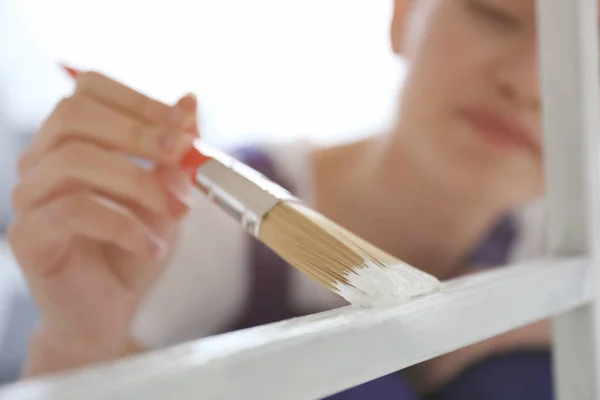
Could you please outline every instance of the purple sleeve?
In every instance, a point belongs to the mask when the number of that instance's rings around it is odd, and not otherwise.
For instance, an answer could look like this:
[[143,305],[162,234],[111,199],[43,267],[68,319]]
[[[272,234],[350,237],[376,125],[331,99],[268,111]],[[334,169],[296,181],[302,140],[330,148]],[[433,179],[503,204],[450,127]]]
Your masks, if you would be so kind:
[[[246,328],[287,319],[295,316],[288,302],[288,297],[290,281],[290,266],[280,257],[253,237],[248,236],[249,255],[251,259],[249,264],[251,269],[249,298],[243,318],[235,324],[234,329]],[[272,161],[267,153],[256,148],[241,148],[232,153],[235,157],[293,193],[293,188],[278,174]]]
[[509,261],[508,258],[511,250],[517,238],[517,229],[513,218],[507,215],[503,217],[495,227],[491,231],[480,243],[475,250],[469,257],[468,263],[483,267],[492,267],[504,265]]

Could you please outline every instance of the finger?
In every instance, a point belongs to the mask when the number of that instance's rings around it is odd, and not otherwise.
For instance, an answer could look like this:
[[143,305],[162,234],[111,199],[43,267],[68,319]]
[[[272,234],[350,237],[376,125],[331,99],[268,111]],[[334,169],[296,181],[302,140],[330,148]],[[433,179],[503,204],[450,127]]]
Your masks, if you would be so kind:
[[188,130],[189,133],[199,136],[198,121],[198,114],[197,107],[198,105],[197,98],[194,94],[190,93],[183,97],[177,102],[176,107],[180,108],[185,111],[194,115],[194,118]]
[[[13,189],[13,204],[16,214],[22,213],[34,207],[38,204],[69,191],[79,188],[86,188],[119,200],[124,200],[138,205],[158,214],[165,214],[169,212],[167,200],[167,192],[153,171],[145,169],[119,154],[82,142],[71,141],[65,144],[41,160],[29,173],[22,177],[20,184]],[[176,183],[179,185],[192,184],[186,181]],[[172,196],[179,196],[180,192],[173,192]]]
[[[194,136],[199,137],[200,135],[198,127],[197,99],[194,94],[190,93],[182,98],[177,102],[176,106],[188,111],[194,113],[195,117],[194,121],[188,132]],[[188,152],[182,159],[180,165],[184,167],[189,175],[190,175],[192,180],[195,178],[196,173],[195,171],[197,166],[190,168],[187,164],[188,157],[191,155]]]
[[83,96],[74,96],[61,101],[52,114],[44,124],[36,136],[27,152],[22,155],[19,164],[19,173],[24,173],[39,161],[45,153],[62,144],[69,139],[78,139],[91,142],[110,149],[158,162],[171,163],[177,162],[192,145],[193,138],[181,131],[177,131],[161,126],[147,124],[108,107],[90,98]]
[[[110,265],[111,270],[127,288],[133,289],[135,293],[144,293],[152,284],[164,266],[164,263],[148,263],[143,266],[143,270],[136,268],[132,268],[132,262],[128,262],[131,258],[122,253],[124,249],[115,249],[110,251],[109,257],[114,260],[121,260],[118,262],[111,262]],[[159,236],[164,242],[168,244],[164,254],[159,258],[163,260],[171,256],[173,249],[172,243],[176,243],[176,239],[180,226],[180,222],[177,218],[171,217],[159,216],[149,213],[145,210],[130,206],[124,205],[127,209],[135,214],[151,231]],[[140,265],[136,261],[135,265]]]
[[[156,178],[167,193],[166,200],[169,213],[167,216],[152,212],[146,208],[142,208],[137,204],[126,199],[119,199],[119,202],[131,210],[139,216],[154,229],[158,232],[161,232],[160,226],[164,224],[165,219],[170,220],[169,225],[173,222],[172,219],[179,220],[185,216],[190,210],[194,203],[194,188],[189,179],[189,174],[183,169],[175,164],[170,166],[158,166],[154,172]],[[155,225],[152,221],[159,221],[159,226]]]
[[179,108],[170,106],[142,94],[106,76],[96,72],[82,72],[77,79],[77,84],[76,93],[80,93],[95,99],[125,112],[148,123],[176,127],[182,129],[188,128],[193,121],[194,115]]
[[132,212],[109,199],[92,193],[78,192],[56,199],[37,208],[15,221],[8,233],[9,241],[14,252],[26,268],[42,269],[31,272],[50,273],[52,269],[63,256],[71,240],[78,236],[112,244],[128,252],[141,256],[159,259],[166,252],[166,242],[149,228]]
[[160,166],[155,169],[154,176],[167,194],[166,198],[167,208],[169,211],[169,215],[158,214],[147,208],[142,208],[136,203],[120,197],[118,201],[138,215],[155,230],[160,231],[151,221],[159,221],[167,219],[170,221],[173,219],[178,220],[185,216],[194,204],[194,197],[193,193],[194,189],[193,184],[190,184],[189,175],[185,170],[175,164],[168,166]]
[[168,197],[167,201],[169,210],[171,211],[171,215],[178,219],[183,217],[190,209],[194,203],[194,199],[193,194],[194,188],[190,181],[188,173],[178,166],[167,166],[157,168],[156,173],[159,179],[167,190],[172,195]]

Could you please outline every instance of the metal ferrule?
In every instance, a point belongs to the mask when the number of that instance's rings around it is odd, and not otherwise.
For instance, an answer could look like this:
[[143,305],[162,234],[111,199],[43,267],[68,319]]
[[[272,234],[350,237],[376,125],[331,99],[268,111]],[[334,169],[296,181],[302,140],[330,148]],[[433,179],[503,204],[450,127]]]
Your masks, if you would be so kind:
[[291,201],[299,201],[291,193],[273,182],[260,173],[226,154],[203,143],[195,145],[202,153],[213,158],[198,168],[196,178],[196,186],[212,201],[238,221],[246,231],[258,238],[263,217],[282,200]]

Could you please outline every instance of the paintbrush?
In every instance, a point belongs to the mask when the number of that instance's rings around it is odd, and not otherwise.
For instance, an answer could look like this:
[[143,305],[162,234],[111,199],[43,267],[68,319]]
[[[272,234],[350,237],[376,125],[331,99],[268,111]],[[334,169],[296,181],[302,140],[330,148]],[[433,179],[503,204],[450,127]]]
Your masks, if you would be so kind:
[[[292,266],[302,271],[352,304],[365,305],[402,302],[414,297],[437,291],[442,286],[436,278],[392,256],[310,208],[287,190],[271,181],[262,174],[227,154],[209,145],[201,139],[196,139],[193,148],[183,157],[182,166],[191,173],[194,186],[236,220],[250,234],[262,242]],[[75,79],[80,72],[65,66],[66,71]]]

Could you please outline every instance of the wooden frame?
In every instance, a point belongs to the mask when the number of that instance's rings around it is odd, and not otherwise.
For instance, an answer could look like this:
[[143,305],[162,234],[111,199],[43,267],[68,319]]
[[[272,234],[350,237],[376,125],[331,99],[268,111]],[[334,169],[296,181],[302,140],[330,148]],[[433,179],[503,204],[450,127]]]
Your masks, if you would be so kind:
[[389,373],[547,317],[554,317],[555,380],[559,400],[600,399],[600,370],[598,291],[600,204],[598,189],[600,111],[598,49],[598,16],[596,0],[538,0],[547,178],[548,241],[551,257],[527,264],[511,266],[445,282],[442,292],[419,298],[401,306],[369,309],[349,307],[213,337],[113,363],[9,386],[0,391],[0,400],[29,398],[58,399],[165,399],[313,399],[329,395]]
[[584,255],[590,260],[591,269],[587,283],[593,288],[594,295],[590,302],[580,309],[558,316],[554,320],[554,358],[557,398],[561,400],[600,399],[600,364],[598,318],[598,281],[600,241],[598,237],[600,200],[598,195],[599,145],[600,115],[598,45],[598,9],[597,0],[537,0],[539,26],[541,79],[544,105],[544,126],[546,161],[549,251],[553,257]]

